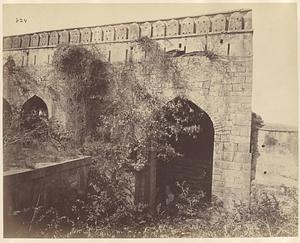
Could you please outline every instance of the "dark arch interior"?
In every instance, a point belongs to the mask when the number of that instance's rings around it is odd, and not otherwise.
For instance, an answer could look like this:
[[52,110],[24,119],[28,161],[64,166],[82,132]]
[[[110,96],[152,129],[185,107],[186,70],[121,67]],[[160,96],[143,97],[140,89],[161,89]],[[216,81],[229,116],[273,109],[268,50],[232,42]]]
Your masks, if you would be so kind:
[[22,127],[27,129],[31,129],[35,128],[38,123],[42,120],[44,119],[48,119],[48,111],[46,103],[39,97],[37,96],[33,96],[23,104],[21,114],[22,121],[21,124]]
[[[182,155],[166,163],[158,161],[157,166],[157,188],[160,194],[164,194],[166,190],[170,190],[176,195],[180,191],[176,185],[176,182],[183,183],[184,180],[192,192],[197,192],[202,191],[205,195],[203,199],[207,201],[211,199],[212,175],[213,155],[214,133],[213,123],[207,113],[190,101],[181,97],[177,97],[168,103],[163,108],[164,119],[168,124],[180,127],[178,135],[169,137],[168,141],[178,154]],[[193,132],[191,133],[184,132],[188,130]]]

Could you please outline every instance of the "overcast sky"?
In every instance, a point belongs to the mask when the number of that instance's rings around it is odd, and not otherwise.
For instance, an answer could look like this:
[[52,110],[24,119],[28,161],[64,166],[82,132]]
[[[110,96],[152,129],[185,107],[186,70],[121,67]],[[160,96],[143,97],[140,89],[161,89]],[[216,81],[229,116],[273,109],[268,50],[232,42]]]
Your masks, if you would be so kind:
[[[81,4],[29,5],[11,4],[3,6],[3,35],[11,35],[27,33],[46,30],[88,26],[126,22],[152,20],[163,18],[181,17],[233,10],[243,8],[249,8],[253,10],[253,27],[254,31],[253,42],[254,57],[252,110],[256,112],[262,116],[265,122],[279,123],[291,125],[297,125],[298,108],[297,61],[297,31],[296,4],[292,3],[252,4],[176,4],[142,4],[138,5],[120,4],[107,5],[101,4]],[[28,21],[25,23],[17,22],[16,20],[22,18]]]

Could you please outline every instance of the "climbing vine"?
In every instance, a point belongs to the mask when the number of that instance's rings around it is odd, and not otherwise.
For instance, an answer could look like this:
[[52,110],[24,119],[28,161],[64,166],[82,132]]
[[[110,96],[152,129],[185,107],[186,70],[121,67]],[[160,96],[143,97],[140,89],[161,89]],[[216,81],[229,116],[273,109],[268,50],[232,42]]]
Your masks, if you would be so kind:
[[98,115],[99,107],[107,90],[108,82],[108,77],[106,65],[90,51],[82,47],[67,45],[61,45],[56,50],[53,57],[53,64],[57,77],[61,82],[60,86],[61,92],[65,94],[66,100],[66,104],[68,108],[69,121],[73,121],[71,130],[75,132],[74,137],[78,144],[82,144],[84,136],[90,133],[95,129],[97,122],[97,118],[94,114]]
[[[29,97],[33,94],[36,94],[38,90],[48,90],[55,100],[58,95],[51,78],[49,78],[49,82],[43,82],[42,77],[46,76],[51,77],[51,67],[41,72],[34,68],[16,66],[13,56],[9,56],[3,67],[4,85],[4,89],[9,89],[14,88],[7,96],[13,101],[10,105],[5,99],[5,104],[3,118],[4,123],[3,136],[4,164],[4,169],[6,170],[14,166],[26,168],[35,168],[36,162],[49,161],[56,161],[75,156],[77,152],[72,145],[71,138],[69,132],[65,130],[57,120],[48,118],[40,115],[38,111],[29,109],[29,113],[25,114],[23,103],[21,98],[19,101],[18,97]],[[26,122],[27,126],[24,125]]]

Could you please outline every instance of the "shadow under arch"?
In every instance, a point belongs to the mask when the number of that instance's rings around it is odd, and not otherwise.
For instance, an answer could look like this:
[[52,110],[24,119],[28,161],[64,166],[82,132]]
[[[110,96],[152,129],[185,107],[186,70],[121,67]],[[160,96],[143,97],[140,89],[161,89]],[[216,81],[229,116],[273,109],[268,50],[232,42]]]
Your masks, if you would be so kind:
[[36,124],[40,121],[44,119],[48,119],[48,109],[46,104],[43,99],[35,95],[34,95],[23,104],[21,111],[21,127],[28,129],[32,129],[35,128]]
[[177,126],[179,129],[177,135],[169,134],[168,142],[181,156],[166,162],[158,161],[156,169],[157,202],[164,202],[168,192],[176,196],[180,191],[176,183],[178,182],[182,184],[185,180],[185,184],[194,192],[204,192],[204,201],[210,201],[212,193],[213,149],[214,151],[214,126],[212,121],[207,113],[191,101],[184,97],[178,96],[165,104],[161,109],[162,119],[170,126]]

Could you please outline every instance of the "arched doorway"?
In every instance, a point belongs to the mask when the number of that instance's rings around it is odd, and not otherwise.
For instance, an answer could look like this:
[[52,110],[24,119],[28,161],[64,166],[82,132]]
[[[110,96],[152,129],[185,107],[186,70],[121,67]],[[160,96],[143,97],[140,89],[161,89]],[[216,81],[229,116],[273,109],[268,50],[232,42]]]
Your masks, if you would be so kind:
[[[181,185],[185,180],[185,184],[189,187],[190,191],[197,192],[203,191],[204,195],[203,201],[208,201],[211,199],[212,187],[213,151],[214,145],[214,129],[213,124],[208,114],[192,102],[182,97],[177,97],[169,102],[163,107],[162,120],[170,127],[166,130],[168,142],[180,156],[176,156],[176,157],[164,162],[157,160],[156,181],[159,202],[161,202],[161,198],[170,192],[176,196],[180,191],[177,185],[178,181]],[[174,134],[174,127],[176,131]]]
[[48,118],[48,109],[46,103],[39,97],[35,95],[25,102],[22,107],[21,114],[21,126],[22,128],[31,130],[37,127],[43,120],[47,120]]

